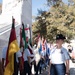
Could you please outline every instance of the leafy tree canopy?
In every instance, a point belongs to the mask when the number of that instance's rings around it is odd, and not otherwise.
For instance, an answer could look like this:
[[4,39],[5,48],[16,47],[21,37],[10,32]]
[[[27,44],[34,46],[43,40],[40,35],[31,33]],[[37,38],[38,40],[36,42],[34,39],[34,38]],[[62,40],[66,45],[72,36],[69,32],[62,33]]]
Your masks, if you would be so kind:
[[[54,40],[54,36],[55,37],[57,33],[61,33],[65,35],[67,38],[67,39],[71,39],[74,38],[75,30],[75,5],[74,4],[75,2],[72,0],[72,2],[70,2],[70,0],[69,1],[69,5],[63,3],[62,0],[52,0],[47,0],[49,3],[53,3],[52,2],[53,1],[53,2],[56,6],[52,5],[49,10],[50,11],[42,11],[42,9],[40,15],[35,18],[35,22],[33,23],[32,30],[35,38],[35,34],[36,36],[39,32],[40,33],[42,37],[42,34],[44,36],[49,40]],[[57,5],[58,3],[59,5],[60,6]]]

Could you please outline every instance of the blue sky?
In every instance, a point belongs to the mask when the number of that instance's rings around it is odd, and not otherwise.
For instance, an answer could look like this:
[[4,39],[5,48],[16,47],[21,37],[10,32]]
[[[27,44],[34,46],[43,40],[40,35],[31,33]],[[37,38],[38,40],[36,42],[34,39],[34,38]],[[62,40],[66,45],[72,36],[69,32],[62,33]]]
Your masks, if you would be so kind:
[[44,10],[47,10],[46,6],[43,4],[46,4],[46,0],[32,0],[32,15],[37,15],[38,11],[37,13],[37,9],[41,9],[40,8]]
[[0,0],[0,4],[2,1],[3,0]]
[[[46,0],[32,0],[32,15],[34,15],[34,16],[38,14],[38,13],[37,9],[41,9],[40,8],[44,10],[45,10],[49,9],[43,4],[46,4]],[[67,3],[68,0],[61,0],[66,3]]]
[[[41,9],[40,8],[44,10],[45,10],[49,9],[44,5],[46,4],[46,0],[32,0],[32,15],[37,15],[38,13],[37,9]],[[62,0],[66,3],[67,3],[67,0]],[[2,1],[3,0],[0,0],[0,4]]]

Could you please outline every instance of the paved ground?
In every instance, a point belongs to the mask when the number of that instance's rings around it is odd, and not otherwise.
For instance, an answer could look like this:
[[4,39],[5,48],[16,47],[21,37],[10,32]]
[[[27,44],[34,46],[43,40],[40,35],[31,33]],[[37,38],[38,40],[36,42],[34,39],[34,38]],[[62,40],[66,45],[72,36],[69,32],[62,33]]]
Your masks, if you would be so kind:
[[38,74],[41,75],[49,75],[49,67],[45,70],[44,70],[42,74]]

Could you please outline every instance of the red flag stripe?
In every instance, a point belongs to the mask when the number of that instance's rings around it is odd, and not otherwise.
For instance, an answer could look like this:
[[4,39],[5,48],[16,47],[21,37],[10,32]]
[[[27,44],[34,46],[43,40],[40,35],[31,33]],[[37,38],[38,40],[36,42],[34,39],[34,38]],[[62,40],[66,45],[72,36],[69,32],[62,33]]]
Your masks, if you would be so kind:
[[[31,28],[24,28],[24,30],[29,30]],[[23,29],[21,28],[20,28],[21,30]]]

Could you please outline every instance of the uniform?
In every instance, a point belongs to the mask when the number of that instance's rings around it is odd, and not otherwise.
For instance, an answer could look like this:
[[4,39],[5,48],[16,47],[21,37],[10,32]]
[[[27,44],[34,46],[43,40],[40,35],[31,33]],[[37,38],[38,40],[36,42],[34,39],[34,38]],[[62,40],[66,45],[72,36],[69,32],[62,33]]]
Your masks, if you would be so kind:
[[65,75],[66,69],[65,65],[65,61],[70,59],[69,56],[68,52],[67,51],[63,46],[61,49],[53,48],[55,49],[51,50],[50,57],[51,64],[50,75]]
[[36,73],[35,75],[38,75],[38,73],[40,65],[40,55],[37,47],[34,51],[35,61],[34,69]]
[[66,39],[64,35],[60,34],[57,34],[56,37],[56,46],[51,50],[50,57],[51,66],[50,67],[50,75],[62,75],[69,74],[69,59],[70,59],[68,51],[63,47],[62,46],[62,45],[64,41],[64,39]]
[[31,66],[28,64],[31,62],[28,62],[28,56],[29,58],[31,54],[30,53],[28,49],[26,49],[25,48],[23,57],[24,59],[24,75],[29,74],[27,75],[31,75]]

